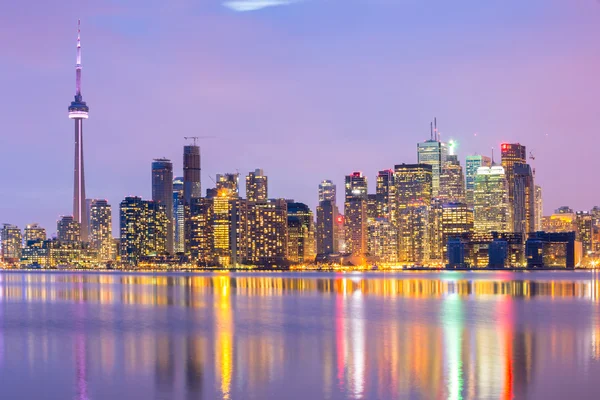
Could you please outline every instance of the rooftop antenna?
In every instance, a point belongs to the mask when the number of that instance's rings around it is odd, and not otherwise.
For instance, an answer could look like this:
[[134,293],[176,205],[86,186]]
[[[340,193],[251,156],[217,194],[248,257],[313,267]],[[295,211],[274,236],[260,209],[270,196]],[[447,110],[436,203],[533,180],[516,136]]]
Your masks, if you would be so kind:
[[433,122],[430,122],[430,140],[433,140]]
[[215,136],[195,136],[191,137],[184,137],[185,140],[193,140],[193,145],[196,146],[197,144],[197,140],[202,139],[211,138],[215,138]]
[[436,137],[436,141],[440,142],[439,137],[439,133],[437,127],[437,119],[438,118],[434,117],[434,130]]
[[493,166],[495,165],[494,158],[494,149],[493,147],[491,148],[492,152],[492,156],[491,165]]

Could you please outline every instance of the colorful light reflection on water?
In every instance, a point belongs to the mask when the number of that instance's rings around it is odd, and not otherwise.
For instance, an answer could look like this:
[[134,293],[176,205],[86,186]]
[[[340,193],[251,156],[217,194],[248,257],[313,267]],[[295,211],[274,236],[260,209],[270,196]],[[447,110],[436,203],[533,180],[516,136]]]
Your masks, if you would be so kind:
[[410,273],[322,274],[318,273],[190,274],[17,273],[0,273],[0,374],[3,398],[98,399],[102,398],[345,399],[437,398],[458,399],[503,398],[600,398],[600,280],[595,272],[485,273]]

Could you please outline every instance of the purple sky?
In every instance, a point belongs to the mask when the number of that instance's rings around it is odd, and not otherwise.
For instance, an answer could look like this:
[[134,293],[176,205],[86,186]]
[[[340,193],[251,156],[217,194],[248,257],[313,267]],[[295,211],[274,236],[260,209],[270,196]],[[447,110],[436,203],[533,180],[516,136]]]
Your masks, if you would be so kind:
[[[183,136],[215,135],[202,142],[203,193],[216,173],[263,169],[269,178],[269,197],[287,197],[316,206],[318,181],[331,178],[342,189],[344,175],[358,169],[367,174],[373,191],[376,172],[401,162],[416,162],[416,143],[428,138],[430,120],[436,115],[443,140],[457,139],[461,164],[468,153],[488,153],[502,141],[518,141],[535,153],[536,182],[543,186],[545,213],[565,204],[580,210],[600,205],[597,162],[600,79],[600,3],[596,0],[308,0],[243,12],[224,6],[221,0],[34,1],[4,1],[0,7],[0,153],[2,164],[0,221],[23,225],[36,221],[54,233],[58,216],[72,213],[73,124],[67,117],[67,108],[74,94],[76,21],[82,19],[83,67],[83,95],[91,110],[84,127],[87,194],[91,198],[107,198],[113,206],[113,219],[118,223],[118,203],[127,195],[151,196],[150,165],[154,157],[172,158],[177,175],[181,175]],[[285,3],[281,0],[252,0],[252,4]]]

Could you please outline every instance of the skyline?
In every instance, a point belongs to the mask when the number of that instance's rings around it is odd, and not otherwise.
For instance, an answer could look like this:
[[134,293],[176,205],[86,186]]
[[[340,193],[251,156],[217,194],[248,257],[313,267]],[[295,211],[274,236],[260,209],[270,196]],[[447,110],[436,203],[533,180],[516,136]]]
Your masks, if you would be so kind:
[[[230,46],[213,48],[192,30],[194,43],[210,49],[197,60],[189,52],[179,53],[191,39],[186,37],[177,43],[161,43],[167,53],[181,56],[171,66],[138,36],[145,20],[157,20],[155,4],[147,15],[135,17],[122,9],[103,16],[91,9],[82,13],[86,46],[86,99],[94,103],[94,114],[86,125],[87,198],[106,198],[114,208],[127,194],[151,198],[151,165],[153,158],[167,157],[174,162],[174,175],[181,177],[183,136],[213,135],[217,138],[201,141],[203,183],[220,173],[240,171],[242,176],[261,167],[269,178],[270,197],[292,198],[315,208],[320,180],[330,179],[340,188],[346,174],[361,170],[369,179],[369,192],[374,192],[376,172],[399,164],[416,162],[416,144],[429,138],[428,121],[437,115],[443,140],[456,139],[461,166],[468,154],[491,155],[492,143],[498,160],[500,142],[519,142],[535,153],[536,182],[543,187],[545,214],[565,204],[575,209],[591,209],[599,192],[591,185],[580,185],[577,181],[593,181],[593,152],[596,142],[591,124],[594,108],[593,95],[600,84],[589,79],[600,64],[600,52],[591,46],[590,35],[569,51],[592,62],[580,66],[581,57],[547,64],[549,71],[524,70],[513,85],[499,92],[498,109],[490,110],[496,95],[483,89],[493,86],[499,71],[467,78],[464,66],[451,76],[433,76],[434,69],[423,71],[423,76],[391,74],[392,65],[412,69],[397,58],[387,59],[381,50],[393,46],[389,23],[382,10],[397,9],[401,6],[375,3],[373,15],[364,16],[364,40],[375,31],[384,42],[375,41],[360,54],[347,54],[357,37],[341,38],[318,20],[324,42],[317,36],[303,44],[302,20],[315,17],[315,11],[332,12],[332,6],[316,0],[235,15],[222,7],[198,6],[199,12],[173,30],[190,30],[195,19],[210,19],[216,31],[223,32],[218,20],[237,22],[246,43],[272,29],[283,29],[289,36],[278,41],[257,41],[257,53],[234,51],[243,48],[228,35],[219,39]],[[3,57],[0,73],[10,76],[3,105],[7,112],[0,126],[2,132],[25,132],[17,135],[2,135],[0,146],[13,149],[2,156],[7,164],[19,166],[3,178],[12,195],[1,196],[2,221],[21,226],[37,221],[51,233],[60,215],[70,215],[72,148],[64,101],[72,95],[72,51],[74,18],[66,22],[68,12],[51,16],[46,25],[58,27],[51,35],[39,35],[40,26],[30,22],[17,30],[39,34],[21,59],[14,44]],[[558,3],[547,4],[544,23],[560,17],[579,24],[549,47],[573,45],[569,40],[599,30],[581,22],[592,19],[584,10],[600,15],[600,7],[588,8],[585,2],[566,9]],[[429,77],[413,105],[411,96],[403,96],[402,86],[415,88],[417,82]],[[361,1],[353,1],[342,11],[342,25],[359,16],[352,12]],[[563,154],[571,139],[587,139],[573,154]],[[168,24],[149,32],[152,40],[159,34],[174,35]],[[332,41],[340,45],[337,62],[330,66]],[[22,114],[26,103],[37,110],[36,119]],[[462,92],[458,102],[450,95],[469,84],[471,95]],[[568,78],[560,86],[550,78],[554,75]],[[355,56],[359,65],[338,65]],[[111,48],[116,59],[114,65],[105,57]],[[545,98],[541,87],[554,94],[555,100]],[[228,63],[237,60],[247,67],[238,69]],[[532,115],[525,119],[523,107],[532,107]],[[458,44],[451,40],[445,42],[448,52]],[[490,54],[479,49],[484,66]],[[474,103],[484,115],[473,118]],[[284,52],[279,46],[287,40],[292,47]],[[276,26],[280,20],[292,21],[292,26]],[[480,46],[494,35],[485,31]],[[419,16],[419,5],[405,6]],[[149,81],[155,84],[159,97],[146,85]],[[16,29],[15,21],[7,21],[5,16],[7,29]],[[165,24],[175,17],[176,12],[163,17]],[[418,60],[411,59],[414,71],[420,69]],[[282,59],[295,53],[300,50],[299,58]],[[382,18],[383,26],[367,23]],[[39,171],[53,170],[51,179]],[[43,57],[42,66],[32,61],[36,57]],[[167,73],[173,66],[182,76]],[[506,93],[522,84],[521,92]],[[314,53],[322,58],[300,59]],[[201,70],[189,81],[195,66]],[[519,43],[515,53],[529,46]],[[538,132],[527,134],[530,127],[538,127]],[[125,46],[114,38],[126,37]],[[332,88],[321,87],[329,78]],[[464,47],[478,46],[475,39]],[[506,12],[514,4],[495,11]],[[143,64],[150,60],[160,63],[156,65]],[[451,55],[437,52],[445,60]],[[512,72],[520,72],[516,61]],[[571,85],[585,83],[585,89]],[[549,101],[554,108],[542,108]],[[239,146],[226,147],[234,140]],[[16,33],[16,43],[24,38]],[[496,82],[497,89],[507,82]],[[395,110],[407,109],[404,115]],[[433,89],[436,96],[426,95]]]

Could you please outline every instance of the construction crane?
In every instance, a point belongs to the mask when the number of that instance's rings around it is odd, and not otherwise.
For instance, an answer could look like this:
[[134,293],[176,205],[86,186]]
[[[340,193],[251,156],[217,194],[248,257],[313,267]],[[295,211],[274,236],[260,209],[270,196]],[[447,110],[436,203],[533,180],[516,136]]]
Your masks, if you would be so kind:
[[[529,159],[533,161],[535,161],[535,157],[532,151],[530,151],[529,155]],[[535,168],[532,168],[532,172],[534,177],[535,177]]]
[[191,137],[184,137],[185,140],[193,140],[193,143],[195,147],[197,144],[197,140],[202,139],[215,138],[215,136],[195,136]]

